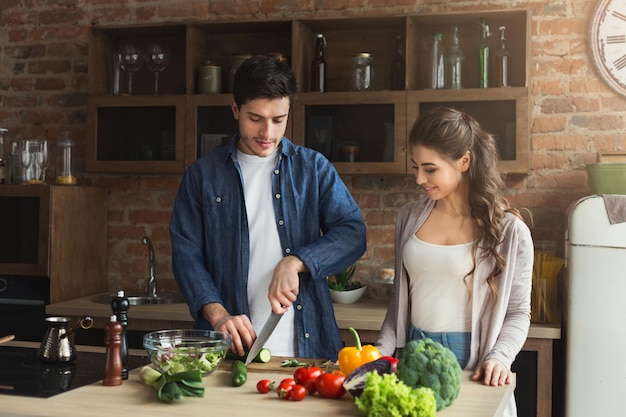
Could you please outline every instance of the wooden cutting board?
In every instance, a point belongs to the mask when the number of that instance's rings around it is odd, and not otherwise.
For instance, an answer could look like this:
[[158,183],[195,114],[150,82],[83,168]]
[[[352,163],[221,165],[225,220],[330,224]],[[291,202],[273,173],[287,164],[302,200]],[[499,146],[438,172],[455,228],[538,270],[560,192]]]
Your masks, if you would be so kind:
[[[273,356],[269,363],[262,363],[252,362],[247,367],[249,372],[268,372],[289,374],[293,374],[297,367],[283,367],[282,365],[284,360],[298,359],[299,362],[309,365],[314,365],[319,366],[323,369],[339,369],[339,367],[333,363],[325,359],[311,359],[287,357],[275,357]],[[220,369],[229,371],[231,367],[233,360],[225,359],[220,366]]]

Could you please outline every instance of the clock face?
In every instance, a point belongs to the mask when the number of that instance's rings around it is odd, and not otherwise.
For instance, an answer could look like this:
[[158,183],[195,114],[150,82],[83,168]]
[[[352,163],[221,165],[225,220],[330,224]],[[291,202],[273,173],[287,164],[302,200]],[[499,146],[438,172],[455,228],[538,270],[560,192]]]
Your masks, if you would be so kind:
[[590,27],[590,45],[593,60],[601,76],[607,84],[620,94],[626,95],[626,2],[622,0],[600,0],[593,14]]

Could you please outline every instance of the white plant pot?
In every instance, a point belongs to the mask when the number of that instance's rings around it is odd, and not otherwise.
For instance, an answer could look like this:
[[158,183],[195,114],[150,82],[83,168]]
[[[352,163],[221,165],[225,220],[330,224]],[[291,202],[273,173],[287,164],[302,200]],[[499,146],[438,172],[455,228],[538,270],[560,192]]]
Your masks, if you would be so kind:
[[362,297],[366,290],[367,286],[363,286],[360,288],[352,290],[342,291],[330,290],[331,298],[333,302],[341,304],[351,304],[356,302]]

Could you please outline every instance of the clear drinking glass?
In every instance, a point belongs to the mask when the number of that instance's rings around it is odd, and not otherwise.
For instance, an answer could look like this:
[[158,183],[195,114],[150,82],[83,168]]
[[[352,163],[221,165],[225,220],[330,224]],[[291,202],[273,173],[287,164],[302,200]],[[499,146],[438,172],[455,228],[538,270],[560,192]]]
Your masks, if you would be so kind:
[[154,90],[154,94],[158,94],[159,90],[159,74],[166,69],[170,62],[170,54],[169,49],[167,46],[156,43],[152,43],[148,48],[146,55],[146,62],[149,69],[154,73],[155,77]]
[[132,76],[134,72],[140,69],[143,64],[144,56],[141,52],[135,45],[131,44],[127,44],[122,46],[120,50],[121,56],[120,66],[127,74],[128,85],[127,90],[128,94],[132,96]]

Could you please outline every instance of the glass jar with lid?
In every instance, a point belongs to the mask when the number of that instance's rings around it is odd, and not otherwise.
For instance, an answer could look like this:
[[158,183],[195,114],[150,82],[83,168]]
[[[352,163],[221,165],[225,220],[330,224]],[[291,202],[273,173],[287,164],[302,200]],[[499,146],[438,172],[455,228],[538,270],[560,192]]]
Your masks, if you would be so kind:
[[374,59],[370,53],[363,52],[353,56],[352,61],[352,91],[374,91]]

